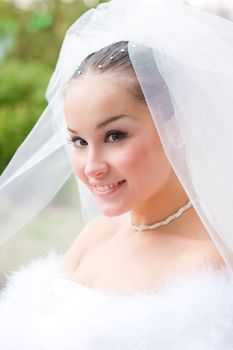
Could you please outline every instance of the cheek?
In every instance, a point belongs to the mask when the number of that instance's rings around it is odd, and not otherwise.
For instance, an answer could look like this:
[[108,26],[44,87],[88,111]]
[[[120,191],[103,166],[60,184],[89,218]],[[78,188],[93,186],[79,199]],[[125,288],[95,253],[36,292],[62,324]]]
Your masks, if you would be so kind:
[[130,167],[133,168],[133,167],[141,169],[145,172],[145,169],[143,169],[143,164],[148,163],[150,163],[155,160],[160,152],[160,145],[157,138],[153,137],[148,136],[148,134],[143,137],[141,137],[137,140],[131,144],[131,146],[128,150],[127,159],[128,157],[128,162]]
[[142,164],[145,162],[149,155],[149,150],[147,146],[148,145],[135,144],[134,146],[129,149],[128,150],[128,151],[125,158],[125,167],[129,169],[129,171],[134,172],[137,168],[137,171],[141,169],[142,169]]
[[73,153],[70,159],[72,168],[75,175],[81,179],[79,180],[85,181],[84,167],[82,158],[79,157],[79,158]]
[[[146,188],[146,183],[151,187],[152,184],[156,184],[156,186],[165,182],[170,175],[171,170],[171,166],[169,162],[163,149],[162,145],[158,139],[151,138],[151,142],[146,141],[135,144],[130,148],[127,151],[124,158],[125,162],[121,165],[121,169],[128,173],[130,178],[143,183]],[[147,139],[150,140],[150,138]]]

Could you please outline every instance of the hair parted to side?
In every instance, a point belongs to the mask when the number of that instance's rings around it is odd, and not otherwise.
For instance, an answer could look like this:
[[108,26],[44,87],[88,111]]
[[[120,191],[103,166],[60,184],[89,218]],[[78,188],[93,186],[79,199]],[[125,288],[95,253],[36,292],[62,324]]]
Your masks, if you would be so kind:
[[130,90],[132,94],[140,104],[141,103],[147,104],[145,98],[139,83],[129,56],[128,49],[128,41],[120,41],[111,44],[103,48],[96,52],[92,53],[86,57],[75,71],[70,80],[76,79],[88,72],[99,74],[114,74],[121,75],[129,81]]

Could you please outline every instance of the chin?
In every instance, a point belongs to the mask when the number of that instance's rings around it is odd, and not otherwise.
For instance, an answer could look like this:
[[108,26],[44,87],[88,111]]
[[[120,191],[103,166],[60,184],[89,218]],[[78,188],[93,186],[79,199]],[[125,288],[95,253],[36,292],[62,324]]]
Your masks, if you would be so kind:
[[120,207],[110,208],[112,207],[105,205],[107,206],[103,206],[99,205],[99,209],[104,216],[110,217],[114,217],[122,215],[128,212],[130,210],[127,208],[118,208]]

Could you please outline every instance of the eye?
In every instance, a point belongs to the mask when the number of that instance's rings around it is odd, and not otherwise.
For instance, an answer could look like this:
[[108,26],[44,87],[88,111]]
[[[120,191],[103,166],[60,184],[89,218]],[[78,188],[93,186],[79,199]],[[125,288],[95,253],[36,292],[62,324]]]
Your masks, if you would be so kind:
[[87,145],[87,142],[83,139],[78,137],[74,137],[66,140],[68,141],[66,142],[73,144],[74,147],[77,148],[81,148]]
[[127,137],[127,133],[119,131],[112,131],[107,134],[106,139],[107,140],[110,142],[118,142],[123,139]]

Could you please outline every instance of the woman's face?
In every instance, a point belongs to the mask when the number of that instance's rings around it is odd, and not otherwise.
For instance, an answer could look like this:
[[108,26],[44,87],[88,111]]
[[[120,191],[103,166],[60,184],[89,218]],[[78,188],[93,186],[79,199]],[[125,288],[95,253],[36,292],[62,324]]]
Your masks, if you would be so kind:
[[172,170],[165,154],[147,106],[137,101],[130,92],[127,82],[113,75],[105,74],[97,75],[87,73],[70,82],[65,98],[65,117],[70,136],[73,140],[72,167],[75,175],[79,177],[95,196],[102,213],[107,216],[117,216],[138,207],[151,200],[169,180]]

